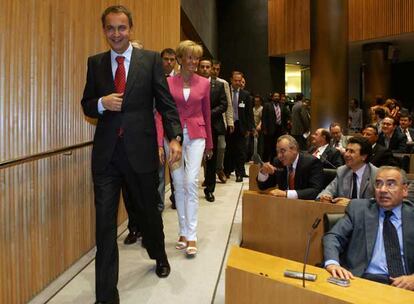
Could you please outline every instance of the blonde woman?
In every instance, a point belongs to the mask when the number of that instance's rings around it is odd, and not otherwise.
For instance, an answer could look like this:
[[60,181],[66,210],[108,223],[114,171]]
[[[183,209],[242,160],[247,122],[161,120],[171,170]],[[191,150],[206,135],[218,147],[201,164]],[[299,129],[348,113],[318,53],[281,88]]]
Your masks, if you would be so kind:
[[[175,247],[179,250],[185,249],[188,257],[194,257],[197,253],[197,232],[198,210],[198,178],[202,160],[204,154],[207,158],[211,158],[213,145],[211,131],[210,96],[210,85],[209,80],[196,74],[199,59],[202,55],[202,47],[193,41],[187,40],[180,42],[176,50],[177,61],[180,66],[180,74],[167,79],[171,93],[175,101],[179,113],[181,124],[183,128],[182,158],[178,167],[172,169],[172,177],[175,190],[175,198],[179,224],[179,238]],[[160,133],[159,144],[161,144],[164,136]],[[168,155],[168,145],[164,145],[166,149]]]

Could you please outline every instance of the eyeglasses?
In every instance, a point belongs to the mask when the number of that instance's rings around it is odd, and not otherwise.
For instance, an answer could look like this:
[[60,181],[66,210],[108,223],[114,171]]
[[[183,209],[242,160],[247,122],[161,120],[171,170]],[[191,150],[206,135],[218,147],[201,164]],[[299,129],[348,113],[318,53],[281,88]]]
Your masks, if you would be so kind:
[[396,180],[388,180],[384,181],[380,180],[376,180],[374,184],[375,189],[380,189],[385,186],[388,190],[394,190],[398,188],[399,184]]

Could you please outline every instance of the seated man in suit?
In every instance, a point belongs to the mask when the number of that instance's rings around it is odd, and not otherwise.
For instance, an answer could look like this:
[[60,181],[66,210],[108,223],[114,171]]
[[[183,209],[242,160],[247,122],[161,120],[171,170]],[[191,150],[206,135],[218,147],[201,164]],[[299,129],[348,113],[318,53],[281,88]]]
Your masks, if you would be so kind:
[[348,141],[348,136],[343,135],[342,130],[342,128],[340,124],[336,122],[332,122],[329,128],[329,129],[331,136],[331,145],[339,151],[341,151],[340,152],[342,156],[345,152]]
[[324,168],[336,169],[344,163],[340,152],[335,147],[330,146],[331,136],[328,130],[322,128],[318,128],[311,136],[312,142],[312,147],[310,153],[321,160]]
[[400,128],[397,128],[397,121],[392,117],[388,116],[383,119],[381,126],[381,133],[379,134],[378,143],[388,148],[393,152],[400,153],[405,153],[407,149],[407,144],[406,146],[407,139],[405,135],[401,132]]
[[334,276],[348,279],[354,276],[361,277],[405,289],[414,290],[414,225],[414,206],[411,202],[403,199],[407,196],[407,178],[404,171],[396,167],[382,167],[376,172],[375,183],[375,199],[360,199],[351,201],[346,210],[345,215],[323,238],[325,268]]
[[408,153],[412,153],[414,144],[414,130],[412,127],[412,118],[410,114],[406,111],[401,111],[401,114],[399,119],[400,127],[401,132],[406,135],[407,139],[407,151]]
[[277,157],[272,163],[266,162],[260,170],[257,179],[259,189],[264,190],[278,185],[278,189],[271,190],[270,194],[281,197],[305,199],[312,201],[323,187],[323,170],[321,162],[316,158],[308,154],[299,152],[299,146],[296,140],[291,135],[283,135],[278,138],[276,147],[277,153]]
[[398,164],[397,160],[394,157],[391,151],[383,146],[377,143],[378,137],[378,128],[374,125],[369,125],[365,127],[362,133],[363,135],[369,142],[372,146],[372,152],[370,162],[373,166],[380,167],[385,165],[392,166],[397,166]]
[[376,167],[369,163],[370,156],[372,151],[371,145],[366,138],[359,136],[354,136],[349,139],[345,154],[345,164],[337,169],[337,174],[335,178],[317,197],[317,199],[326,202],[338,203],[346,205],[350,199],[357,198],[372,198],[374,193],[372,182],[375,176]]

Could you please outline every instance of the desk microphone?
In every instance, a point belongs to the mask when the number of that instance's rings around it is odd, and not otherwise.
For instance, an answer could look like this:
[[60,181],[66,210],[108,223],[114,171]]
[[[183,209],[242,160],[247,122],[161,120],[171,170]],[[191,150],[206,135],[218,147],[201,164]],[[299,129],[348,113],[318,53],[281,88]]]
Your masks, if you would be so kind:
[[329,161],[326,157],[326,156],[321,155],[320,158],[320,159],[323,163],[325,162],[334,169],[337,169],[337,166],[336,166]]
[[293,270],[287,270],[284,272],[284,276],[297,279],[301,279],[303,283],[303,287],[305,288],[305,280],[314,281],[318,278],[316,274],[308,273],[305,272],[306,268],[307,261],[309,253],[310,245],[311,238],[314,231],[318,226],[321,220],[320,218],[316,218],[312,226],[311,230],[308,234],[307,244],[305,252],[304,261],[303,271],[302,272]]
[[317,217],[312,225],[312,229],[308,232],[308,236],[305,254],[304,259],[303,271],[302,278],[303,286],[305,289],[305,272],[308,258],[310,247],[310,243],[312,235],[315,230],[318,226],[320,224],[321,220],[319,217]]

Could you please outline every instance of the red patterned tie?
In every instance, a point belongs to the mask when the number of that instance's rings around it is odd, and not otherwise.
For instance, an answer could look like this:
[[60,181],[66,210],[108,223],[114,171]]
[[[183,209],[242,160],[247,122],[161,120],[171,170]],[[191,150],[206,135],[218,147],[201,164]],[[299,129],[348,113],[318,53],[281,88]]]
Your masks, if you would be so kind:
[[126,74],[124,65],[125,57],[121,56],[117,56],[116,59],[118,66],[116,70],[114,82],[116,91],[118,93],[122,93],[125,91],[126,81]]

